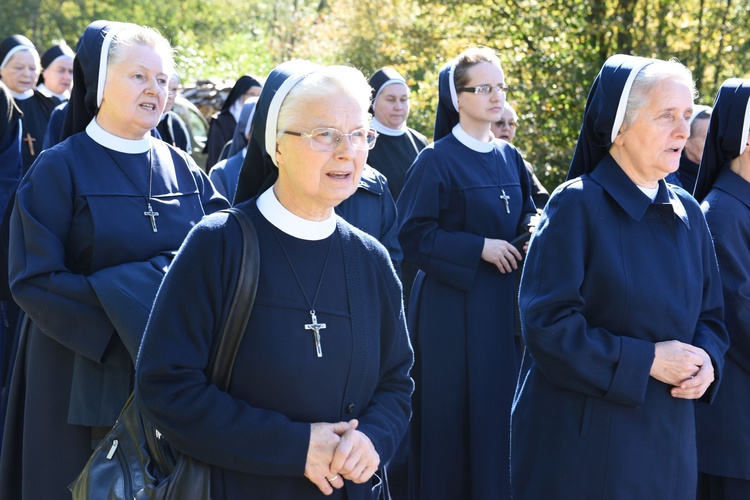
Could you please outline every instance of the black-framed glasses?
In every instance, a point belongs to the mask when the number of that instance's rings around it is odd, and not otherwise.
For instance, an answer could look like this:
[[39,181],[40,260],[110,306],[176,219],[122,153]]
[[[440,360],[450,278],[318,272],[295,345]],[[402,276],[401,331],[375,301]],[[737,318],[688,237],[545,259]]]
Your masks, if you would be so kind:
[[313,150],[320,151],[332,151],[336,149],[344,137],[349,137],[353,147],[358,150],[371,150],[374,146],[378,135],[375,130],[363,127],[355,130],[350,133],[343,133],[338,129],[326,127],[314,128],[310,133],[298,132],[284,130],[283,133],[304,138],[310,138],[310,146]]
[[498,93],[501,92],[507,92],[509,89],[509,85],[502,83],[494,86],[488,85],[482,85],[470,87],[458,87],[456,90],[459,92],[469,92],[482,95],[488,95],[492,92]]

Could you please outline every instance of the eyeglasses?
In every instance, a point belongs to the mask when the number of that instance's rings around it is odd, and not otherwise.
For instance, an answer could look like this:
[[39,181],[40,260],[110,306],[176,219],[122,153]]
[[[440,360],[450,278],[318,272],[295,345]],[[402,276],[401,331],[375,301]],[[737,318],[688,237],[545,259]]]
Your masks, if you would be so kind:
[[500,120],[496,122],[495,123],[496,126],[502,128],[507,126],[511,128],[516,128],[518,124],[516,121],[510,121]]
[[482,85],[471,87],[460,87],[456,89],[459,92],[471,92],[477,94],[484,95],[488,95],[492,92],[498,93],[501,92],[507,92],[509,88],[508,84],[503,83],[494,86],[488,85]]
[[375,130],[366,128],[360,128],[346,134],[334,128],[322,127],[313,129],[310,133],[288,131],[284,129],[283,133],[304,138],[309,138],[311,148],[316,151],[332,151],[336,149],[344,137],[349,137],[353,148],[359,150],[371,150],[374,146],[378,135]]

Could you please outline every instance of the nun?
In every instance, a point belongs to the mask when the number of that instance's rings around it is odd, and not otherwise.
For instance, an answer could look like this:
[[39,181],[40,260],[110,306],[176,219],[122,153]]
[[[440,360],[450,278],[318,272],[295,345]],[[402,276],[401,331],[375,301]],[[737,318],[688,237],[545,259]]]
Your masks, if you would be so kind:
[[688,137],[695,90],[690,71],[679,63],[616,54],[605,62],[590,91],[567,181],[552,193],[531,240],[520,287],[519,302],[526,352],[512,409],[511,474],[514,500],[549,498],[606,500],[695,499],[697,472],[694,402],[709,402],[715,397],[722,376],[728,337],[724,324],[720,277],[711,236],[697,202],[685,190],[665,183],[664,177],[678,168],[680,155]]
[[41,66],[42,70],[38,82],[37,89],[46,96],[54,100],[58,104],[65,102],[69,99],[73,81],[73,64],[75,53],[64,41],[47,49],[41,56]]
[[[405,431],[410,413],[412,351],[407,336],[399,283],[384,246],[335,215],[333,207],[354,192],[376,133],[369,128],[369,86],[360,71],[342,66],[324,67],[297,60],[280,64],[269,75],[256,107],[248,152],[241,176],[236,207],[248,215],[257,232],[261,264],[256,297],[236,358],[229,391],[224,392],[205,380],[210,351],[231,301],[242,245],[239,224],[225,212],[207,218],[190,233],[159,290],[142,344],[136,372],[136,400],[141,410],[179,450],[212,465],[211,497],[215,500],[246,498],[313,499],[329,495],[332,499],[372,500],[376,469],[389,459]],[[186,288],[194,291],[192,302],[178,297]],[[205,259],[219,248],[217,259]],[[244,201],[244,193],[259,193]]]
[[0,214],[3,222],[0,228],[0,386],[2,390],[0,400],[0,444],[2,440],[2,425],[4,421],[7,387],[10,372],[9,368],[14,358],[14,348],[16,324],[19,310],[10,293],[8,278],[8,258],[10,202],[17,186],[22,170],[21,145],[20,137],[21,129],[21,113],[7,87],[0,80]]
[[209,172],[209,176],[217,190],[231,202],[234,200],[239,175],[246,156],[247,146],[251,131],[252,121],[257,103],[259,97],[250,97],[245,102],[241,111],[237,126],[234,133],[227,159],[219,161]]
[[412,290],[408,312],[409,330],[415,345],[416,358],[414,376],[417,389],[411,426],[412,470],[411,484],[415,498],[510,499],[508,451],[509,413],[519,366],[514,324],[515,269],[521,266],[523,247],[519,250],[509,242],[527,230],[522,222],[536,212],[524,161],[517,149],[504,141],[495,141],[489,126],[501,117],[507,88],[500,61],[492,50],[473,48],[465,51],[440,71],[435,142],[422,151],[410,169],[397,204],[404,259],[419,269]]
[[678,171],[666,177],[666,181],[679,185],[692,194],[694,190],[705,141],[710,118],[712,114],[712,108],[708,106],[696,104],[693,108],[693,113],[690,120],[690,134],[681,155]]
[[21,35],[13,35],[0,42],[0,79],[11,92],[16,104],[23,114],[22,123],[22,143],[23,174],[27,171],[42,150],[43,141],[50,115],[57,102],[44,95],[35,88],[40,72],[40,59],[36,48],[29,39]]
[[[20,183],[11,217],[9,263],[10,289],[25,316],[10,391],[10,398],[0,466],[0,499],[70,499],[68,485],[80,473],[92,450],[114,422],[133,388],[134,362],[152,302],[165,271],[189,230],[207,213],[229,207],[227,201],[216,192],[207,177],[186,154],[149,135],[158,122],[166,101],[168,75],[173,71],[172,48],[154,29],[97,20],[86,29],[74,63],[74,85],[63,132],[65,141],[43,152]],[[191,295],[182,295],[182,300],[190,303]]]
[[405,79],[394,68],[384,67],[379,69],[371,76],[369,83],[372,89],[371,127],[379,133],[378,141],[369,154],[367,163],[386,177],[393,198],[397,199],[401,191],[406,173],[418,154],[428,143],[427,139],[420,133],[406,125],[410,109],[410,90]]
[[256,97],[261,93],[262,84],[254,77],[247,75],[243,75],[236,82],[218,113],[213,116],[210,123],[205,150],[207,154],[207,169],[213,167],[221,158],[222,151],[227,143],[232,139],[244,102],[250,97]]
[[176,98],[179,93],[180,78],[176,73],[169,76],[168,95],[164,112],[156,129],[162,140],[190,154],[192,150],[188,128],[184,121],[173,109],[174,103]]
[[699,482],[698,500],[740,500],[750,498],[750,403],[748,393],[750,385],[750,309],[747,304],[750,293],[750,143],[748,139],[750,129],[750,79],[729,79],[720,87],[714,106],[703,151],[695,197],[702,201],[701,206],[714,239],[725,303],[724,319],[731,341],[729,349],[726,354],[721,388],[711,406],[699,405],[696,409]]

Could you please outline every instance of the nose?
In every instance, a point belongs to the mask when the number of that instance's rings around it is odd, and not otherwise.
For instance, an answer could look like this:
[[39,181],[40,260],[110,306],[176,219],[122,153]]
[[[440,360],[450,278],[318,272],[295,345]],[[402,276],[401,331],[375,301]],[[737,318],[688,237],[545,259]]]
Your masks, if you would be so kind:
[[352,157],[356,154],[356,150],[353,145],[351,137],[351,134],[342,134],[337,143],[335,151],[337,158],[347,159]]
[[690,123],[688,119],[683,118],[678,120],[677,126],[675,132],[678,137],[688,138],[690,134]]

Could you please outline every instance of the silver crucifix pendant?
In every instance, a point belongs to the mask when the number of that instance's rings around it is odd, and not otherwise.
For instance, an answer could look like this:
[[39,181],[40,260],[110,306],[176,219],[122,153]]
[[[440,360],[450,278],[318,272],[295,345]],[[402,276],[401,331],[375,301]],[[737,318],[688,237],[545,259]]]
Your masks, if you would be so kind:
[[310,312],[312,324],[305,324],[304,326],[306,330],[311,330],[313,331],[316,348],[317,357],[322,357],[322,352],[320,336],[320,330],[326,328],[326,323],[318,323],[315,311],[311,310]]

